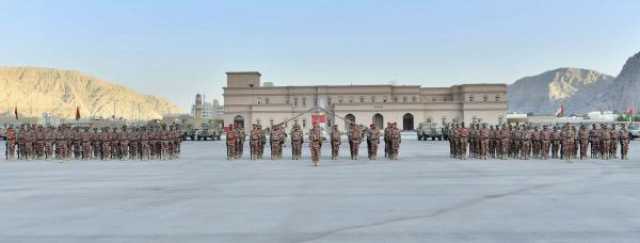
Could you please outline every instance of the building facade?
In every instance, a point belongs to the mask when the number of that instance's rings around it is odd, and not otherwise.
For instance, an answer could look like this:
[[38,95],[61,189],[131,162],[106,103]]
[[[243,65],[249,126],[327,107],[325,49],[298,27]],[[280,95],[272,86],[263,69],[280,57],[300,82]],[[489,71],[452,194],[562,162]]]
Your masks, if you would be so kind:
[[220,105],[219,100],[215,99],[211,102],[205,101],[205,96],[200,94],[196,94],[195,101],[191,108],[191,115],[196,119],[216,119],[221,118],[224,113],[224,107]]
[[261,74],[257,72],[227,72],[227,86],[223,88],[224,106],[224,124],[234,124],[245,127],[258,123],[266,127],[283,122],[286,126],[297,123],[306,128],[311,127],[311,120],[323,115],[327,125],[337,124],[343,131],[349,120],[364,125],[374,124],[379,127],[386,126],[386,122],[397,122],[399,128],[406,130],[414,130],[420,122],[429,120],[440,123],[448,123],[454,121],[463,121],[468,124],[473,121],[499,124],[507,111],[507,84],[465,84],[442,88],[422,87],[418,85],[325,85],[303,86],[261,86]]

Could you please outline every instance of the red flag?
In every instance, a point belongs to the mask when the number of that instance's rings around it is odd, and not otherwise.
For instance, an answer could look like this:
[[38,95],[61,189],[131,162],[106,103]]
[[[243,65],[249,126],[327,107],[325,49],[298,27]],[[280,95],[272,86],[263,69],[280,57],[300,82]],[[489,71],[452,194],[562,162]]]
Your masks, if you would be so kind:
[[562,104],[556,112],[555,115],[556,117],[560,117],[564,116],[564,107]]
[[312,124],[325,123],[326,123],[326,116],[322,113],[314,113],[316,114],[312,114],[311,119],[312,117]]
[[79,106],[77,106],[75,118],[77,122],[80,118],[80,115]]
[[629,106],[626,111],[625,113],[628,115],[631,115],[635,114],[635,108],[633,106]]
[[14,113],[16,121],[17,120],[19,119],[17,106],[15,106]]

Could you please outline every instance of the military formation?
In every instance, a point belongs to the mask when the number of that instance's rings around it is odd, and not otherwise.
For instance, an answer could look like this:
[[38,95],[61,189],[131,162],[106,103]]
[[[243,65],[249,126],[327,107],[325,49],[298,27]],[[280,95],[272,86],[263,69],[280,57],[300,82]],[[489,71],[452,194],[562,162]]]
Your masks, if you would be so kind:
[[[305,141],[304,133],[302,129],[298,124],[294,124],[288,135],[281,124],[272,126],[269,132],[264,130],[260,124],[254,124],[248,134],[252,160],[259,160],[263,159],[265,148],[267,144],[267,133],[269,133],[270,159],[275,160],[282,159],[283,149],[286,138],[290,137],[292,157],[293,161],[302,159],[302,152]],[[350,159],[357,160],[361,143],[365,141],[367,145],[368,159],[373,160],[378,159],[378,147],[380,143],[380,138],[382,135],[385,143],[385,157],[389,159],[396,160],[398,156],[401,139],[400,132],[396,123],[388,123],[383,134],[377,127],[372,124],[369,128],[364,128],[352,123],[346,133],[350,151]],[[342,133],[336,125],[331,126],[328,139],[323,136],[322,130],[319,125],[314,123],[308,133],[306,140],[309,146],[312,161],[314,166],[319,166],[322,144],[326,139],[330,143],[331,149],[331,159],[336,161],[339,157],[340,145],[342,145],[341,138]],[[226,130],[227,159],[232,160],[242,158],[242,151],[246,135],[242,127],[230,125]]]
[[148,126],[129,128],[125,126],[120,128],[110,127],[96,128],[82,127],[73,127],[69,125],[62,125],[57,127],[28,124],[24,124],[17,128],[10,126],[5,130],[6,144],[6,160],[13,160],[137,160],[165,160],[176,159],[180,153],[180,147],[182,140],[182,134],[176,126]]
[[628,160],[629,145],[631,138],[625,125],[607,124],[593,124],[590,128],[582,123],[578,128],[571,124],[551,127],[547,125],[541,127],[524,124],[518,125],[487,126],[487,124],[474,124],[467,128],[464,123],[451,124],[449,132],[450,157],[458,159],[519,159],[523,160],[534,159],[557,159],[572,160],[577,159],[584,160],[589,158],[606,160],[611,159],[619,159]]

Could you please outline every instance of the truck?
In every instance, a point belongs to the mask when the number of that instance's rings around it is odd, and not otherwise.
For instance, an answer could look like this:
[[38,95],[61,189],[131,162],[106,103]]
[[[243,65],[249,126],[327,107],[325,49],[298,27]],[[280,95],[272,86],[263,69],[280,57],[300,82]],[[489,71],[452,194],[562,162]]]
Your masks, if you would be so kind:
[[421,122],[419,125],[417,131],[416,129],[417,135],[417,139],[420,141],[425,141],[429,139],[433,140],[437,140],[442,141],[440,140],[446,139],[447,134],[445,132],[444,126],[442,126],[434,122],[428,121],[424,122]]

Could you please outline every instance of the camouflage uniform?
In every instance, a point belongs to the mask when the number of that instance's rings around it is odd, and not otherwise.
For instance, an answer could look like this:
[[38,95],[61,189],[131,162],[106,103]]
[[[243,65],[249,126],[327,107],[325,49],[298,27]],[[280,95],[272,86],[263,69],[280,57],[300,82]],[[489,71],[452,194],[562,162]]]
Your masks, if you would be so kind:
[[629,159],[628,155],[630,139],[631,138],[627,129],[625,125],[623,123],[619,136],[620,143],[621,159],[625,160]]
[[549,159],[550,147],[551,144],[553,131],[549,130],[547,126],[548,125],[544,125],[542,130],[541,133],[541,147],[542,159],[546,160]]
[[458,146],[457,150],[458,154],[458,159],[463,159],[463,160],[467,158],[467,147],[469,139],[469,130],[465,127],[464,123],[461,123],[461,125],[458,129]]
[[244,142],[246,138],[246,134],[244,128],[240,127],[237,127],[236,130],[237,130],[236,132],[238,137],[236,141],[237,143],[236,147],[237,151],[236,156],[238,157],[236,158],[241,158],[243,156],[243,152]]
[[399,149],[401,142],[401,135],[400,131],[397,127],[397,125],[394,121],[390,130],[391,133],[389,138],[391,145],[390,152],[390,156],[389,156],[391,160],[397,160],[399,155]]
[[67,143],[65,138],[64,129],[61,125],[56,133],[55,147],[56,153],[56,158],[62,160],[66,159],[67,147]]
[[605,124],[601,124],[600,135],[600,139],[601,141],[600,146],[601,158],[605,160],[609,160],[609,153],[611,138],[611,134],[609,130]]
[[102,159],[102,150],[101,137],[101,133],[99,133],[99,131],[97,127],[94,127],[93,130],[93,134],[92,132],[91,137],[93,149],[92,148],[93,154],[93,158],[96,159]]
[[358,154],[359,146],[361,142],[361,138],[362,134],[359,128],[354,124],[352,124],[349,133],[350,150],[351,154],[351,159],[353,160],[357,160],[358,158]]
[[619,135],[620,133],[618,129],[617,131],[615,124],[614,125],[613,123],[612,128],[610,131],[610,136],[611,140],[610,143],[609,156],[611,159],[615,159],[619,158],[617,156],[618,145],[620,141],[620,137]]
[[520,133],[521,151],[520,158],[524,160],[528,160],[531,153],[531,138],[532,132],[527,128],[523,126],[523,128]]
[[87,128],[81,133],[82,151],[82,158],[83,160],[87,160],[92,159],[93,155],[91,140],[92,140],[91,135],[88,128]]
[[321,130],[320,129],[317,123],[314,123],[312,128],[309,133],[309,137],[311,157],[313,162],[314,166],[318,166],[321,152],[322,138]]
[[457,124],[453,124],[455,125],[451,125],[451,127],[449,131],[448,142],[449,140],[450,152],[450,158],[457,158],[457,147],[458,135],[457,130],[458,132],[458,128]]
[[258,130],[258,126],[254,124],[251,131],[250,132],[249,137],[250,143],[249,143],[251,155],[251,160],[255,160],[260,159],[258,155],[259,155],[259,151],[261,146],[261,137]]
[[541,150],[542,146],[541,135],[541,131],[539,131],[537,126],[535,126],[533,131],[531,135],[532,151],[532,157],[535,159],[541,159]]
[[589,132],[584,125],[581,125],[580,130],[579,128],[578,136],[580,147],[580,159],[583,160],[587,159],[587,152],[589,141]]
[[6,137],[6,158],[7,160],[11,160],[15,159],[17,141],[17,137],[15,129],[11,125],[7,130],[5,135]]
[[128,147],[129,153],[129,158],[132,159],[141,159],[140,156],[140,134],[141,136],[140,128],[137,128],[130,130],[128,134],[127,135],[127,139],[129,143],[129,149]]
[[294,160],[298,160],[302,158],[302,147],[304,140],[303,135],[304,137],[303,132],[298,124],[295,124],[291,132],[291,143],[292,159]]
[[140,142],[139,146],[140,152],[140,156],[141,160],[148,160],[152,159],[152,154],[151,156],[153,144],[152,143],[152,132],[149,127],[144,127],[141,132],[140,137]]
[[496,148],[498,144],[498,131],[492,124],[490,127],[489,134],[488,153],[489,158],[493,159],[497,158],[496,149]]
[[551,158],[555,159],[560,158],[559,154],[561,145],[562,135],[561,131],[556,127],[554,127],[554,131],[552,133],[552,147]]
[[101,134],[102,155],[102,160],[110,160],[112,157],[112,133],[111,133],[109,128],[104,128],[102,133]]
[[40,124],[34,132],[35,134],[35,158],[40,160],[45,158],[45,131],[44,129]]
[[371,160],[376,160],[377,158],[377,154],[378,146],[380,142],[380,134],[379,130],[374,126],[376,125],[371,124],[370,129],[367,130],[367,136],[368,154],[368,158]]
[[227,154],[227,158],[228,160],[232,160],[236,158],[236,154],[237,150],[236,148],[237,144],[237,137],[236,130],[234,129],[230,126],[227,132],[226,136]]
[[483,124],[483,127],[479,130],[478,135],[480,147],[479,150],[479,154],[478,158],[481,159],[485,160],[487,159],[490,140],[491,131],[487,128],[486,124]]
[[500,149],[500,158],[504,160],[509,158],[509,156],[511,145],[511,132],[509,128],[505,125],[504,124],[501,130],[500,131],[500,135],[499,133],[501,146]]
[[589,133],[589,140],[591,144],[591,158],[594,159],[600,158],[600,153],[599,149],[600,145],[600,132],[596,125],[597,124],[592,124],[592,128]]
[[332,156],[332,160],[334,160],[338,159],[340,146],[341,142],[341,136],[337,125],[333,125],[332,130],[330,135],[331,137],[331,141]]

